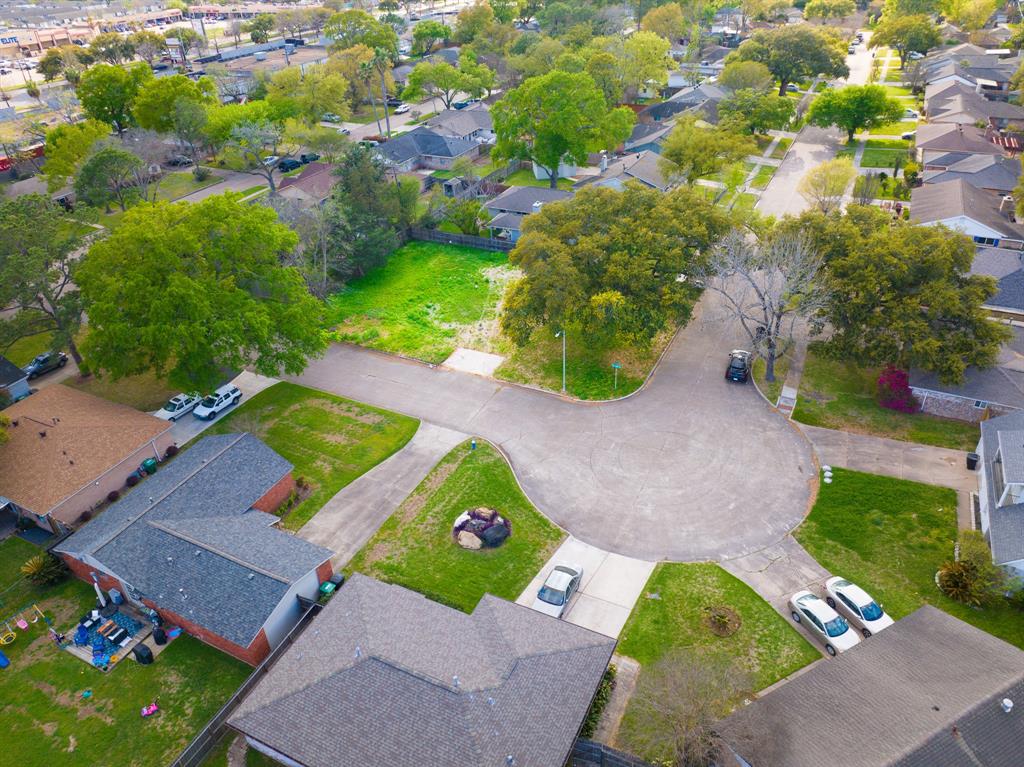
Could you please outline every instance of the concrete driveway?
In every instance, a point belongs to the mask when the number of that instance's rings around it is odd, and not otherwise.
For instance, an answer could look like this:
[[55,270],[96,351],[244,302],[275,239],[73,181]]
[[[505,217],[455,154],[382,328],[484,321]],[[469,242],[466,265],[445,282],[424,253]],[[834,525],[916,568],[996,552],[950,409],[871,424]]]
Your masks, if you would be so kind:
[[569,536],[515,602],[530,607],[545,578],[556,564],[569,564],[581,566],[584,572],[581,586],[563,615],[564,620],[614,638],[618,637],[636,601],[641,594],[655,566],[654,562],[635,559],[604,551]]
[[801,130],[782,163],[761,195],[756,206],[757,211],[765,215],[780,217],[787,215],[798,215],[810,207],[810,203],[799,193],[798,188],[801,179],[812,168],[834,158],[840,146],[842,134],[834,129],[824,129],[812,127],[806,127]]
[[793,426],[760,398],[753,386],[725,383],[724,372],[728,351],[742,342],[734,325],[706,321],[714,312],[713,298],[704,298],[688,327],[677,336],[647,388],[627,399],[604,403],[582,403],[486,378],[430,366],[351,346],[335,345],[294,381],[416,417],[426,422],[491,440],[506,453],[526,493],[543,513],[574,536],[605,551],[646,560],[703,561],[742,556],[775,543],[802,521],[817,476],[809,445]]
[[[172,423],[171,433],[175,443],[180,446],[192,440],[218,421],[226,413],[233,412],[233,408],[230,408],[216,418],[211,421],[201,420],[189,414]],[[239,388],[243,395],[242,402],[278,382],[278,379],[263,376],[247,371],[243,371],[230,382]]]

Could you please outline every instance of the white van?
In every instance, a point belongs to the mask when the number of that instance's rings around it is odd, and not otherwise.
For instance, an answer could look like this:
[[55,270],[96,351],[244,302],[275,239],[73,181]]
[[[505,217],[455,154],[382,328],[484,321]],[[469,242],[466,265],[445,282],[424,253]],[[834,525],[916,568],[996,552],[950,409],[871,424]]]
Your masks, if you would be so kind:
[[207,396],[197,405],[193,411],[194,416],[203,420],[211,420],[224,410],[240,401],[242,397],[241,391],[234,385],[226,384]]

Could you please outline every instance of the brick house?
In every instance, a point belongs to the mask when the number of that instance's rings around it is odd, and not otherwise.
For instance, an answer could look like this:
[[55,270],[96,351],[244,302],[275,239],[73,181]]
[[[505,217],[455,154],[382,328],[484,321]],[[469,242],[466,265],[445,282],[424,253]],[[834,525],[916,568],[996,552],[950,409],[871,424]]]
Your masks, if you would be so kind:
[[81,516],[103,502],[112,490],[123,490],[127,478],[146,458],[162,459],[173,440],[170,423],[129,407],[102,399],[65,385],[50,385],[4,410],[12,425],[8,430],[9,440],[0,447],[0,511],[9,508],[46,529],[57,532],[72,526]]
[[157,610],[170,625],[178,625],[195,637],[255,666],[281,641],[302,614],[298,596],[315,600],[320,583],[330,577],[332,552],[277,529],[278,517],[273,514],[295,489],[291,464],[251,434],[206,436],[54,549],[78,577],[106,589],[117,588],[134,604]]

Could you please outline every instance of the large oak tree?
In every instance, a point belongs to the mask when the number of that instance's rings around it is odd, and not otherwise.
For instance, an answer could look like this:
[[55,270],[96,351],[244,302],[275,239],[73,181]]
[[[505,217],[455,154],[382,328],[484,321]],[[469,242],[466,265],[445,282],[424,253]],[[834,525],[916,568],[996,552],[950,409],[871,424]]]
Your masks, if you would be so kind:
[[731,60],[761,62],[780,81],[779,95],[784,95],[789,84],[821,75],[832,77],[846,77],[850,72],[845,62],[846,52],[844,39],[829,28],[816,28],[805,24],[758,31],[732,55]]

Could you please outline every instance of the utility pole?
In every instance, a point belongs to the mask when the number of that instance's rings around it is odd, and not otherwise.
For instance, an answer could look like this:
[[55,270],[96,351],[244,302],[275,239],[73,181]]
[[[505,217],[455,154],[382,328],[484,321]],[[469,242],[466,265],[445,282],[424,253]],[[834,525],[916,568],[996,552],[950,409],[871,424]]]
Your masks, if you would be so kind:
[[564,395],[566,392],[566,334],[564,329],[556,333],[556,338],[561,337],[562,341],[562,380],[561,391]]

